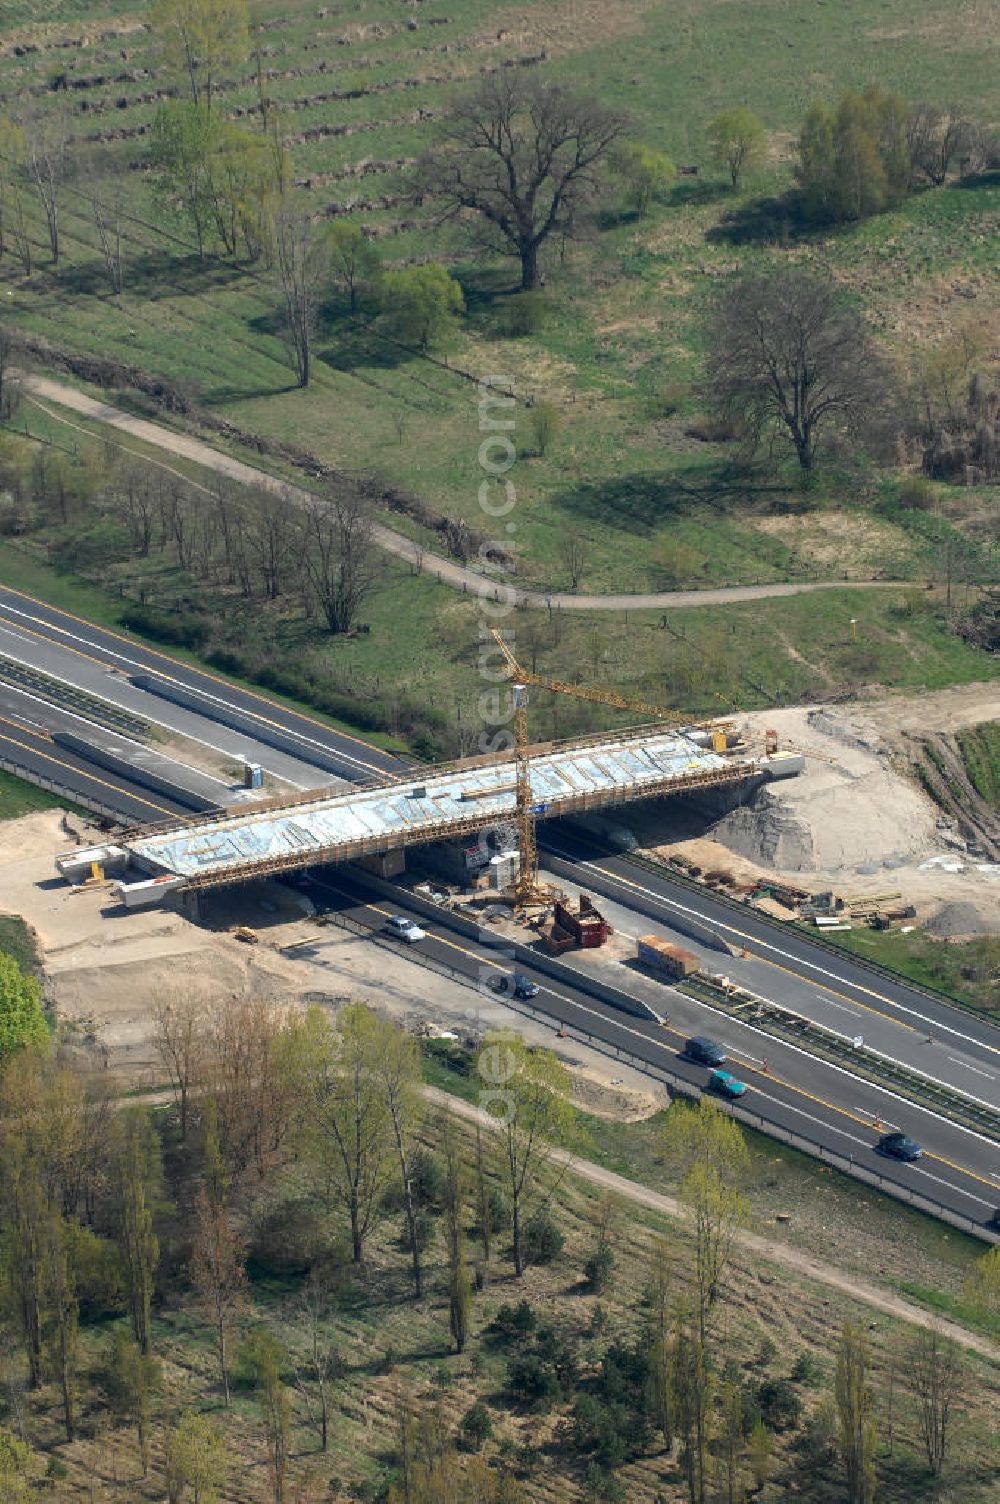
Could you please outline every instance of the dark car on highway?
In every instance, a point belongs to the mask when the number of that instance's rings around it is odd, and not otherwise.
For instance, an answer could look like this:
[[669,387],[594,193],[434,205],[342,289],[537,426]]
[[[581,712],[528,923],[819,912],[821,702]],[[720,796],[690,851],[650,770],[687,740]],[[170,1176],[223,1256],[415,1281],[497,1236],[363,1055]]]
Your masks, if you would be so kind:
[[912,1162],[920,1158],[923,1152],[922,1146],[910,1136],[902,1132],[897,1131],[883,1135],[876,1146],[876,1151],[880,1154],[907,1162]]
[[510,975],[501,974],[491,979],[489,985],[493,991],[503,994],[512,995],[516,998],[524,1000],[537,996],[540,988],[528,978],[522,974],[516,972]]
[[687,1040],[681,1053],[686,1058],[696,1063],[713,1068],[719,1067],[726,1062],[727,1056],[723,1047],[715,1041],[705,1036],[693,1036]]

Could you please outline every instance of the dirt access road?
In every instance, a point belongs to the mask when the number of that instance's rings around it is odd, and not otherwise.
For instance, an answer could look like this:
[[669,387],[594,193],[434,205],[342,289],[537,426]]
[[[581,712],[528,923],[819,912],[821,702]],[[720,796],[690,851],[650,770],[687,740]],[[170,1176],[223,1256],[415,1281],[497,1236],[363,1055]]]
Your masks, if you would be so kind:
[[[757,1260],[769,1262],[826,1285],[892,1317],[923,1328],[942,1332],[961,1346],[995,1362],[1000,1360],[1000,1348],[989,1339],[853,1276],[810,1255],[749,1232],[737,1234],[740,1245]],[[625,1200],[682,1221],[690,1221],[690,1212],[675,1198],[628,1179],[591,1161],[564,1151],[555,1150],[552,1159],[574,1174]],[[424,1095],[439,1106],[469,1122],[497,1131],[498,1122],[482,1109],[435,1088],[425,1087]]]
[[[802,582],[671,591],[643,594],[581,595],[558,592],[523,591],[492,580],[467,567],[436,554],[382,524],[373,524],[373,537],[379,547],[452,588],[485,599],[500,599],[500,592],[514,589],[514,603],[525,607],[615,611],[674,608],[743,602],[756,599],[787,596],[829,588],[842,588],[844,581]],[[43,375],[26,374],[22,377],[23,391],[51,416],[73,427],[69,420],[44,405],[53,403],[182,458],[243,483],[274,490],[308,507],[316,498],[306,490],[284,482],[193,437],[130,414]],[[890,582],[854,581],[851,588],[885,588]]]

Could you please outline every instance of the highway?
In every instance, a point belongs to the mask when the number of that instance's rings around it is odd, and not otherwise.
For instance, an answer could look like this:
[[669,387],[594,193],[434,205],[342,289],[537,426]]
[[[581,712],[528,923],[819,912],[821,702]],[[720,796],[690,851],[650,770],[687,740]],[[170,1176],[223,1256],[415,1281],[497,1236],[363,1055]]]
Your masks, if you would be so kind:
[[[529,1006],[554,1021],[589,1033],[612,1047],[620,1047],[649,1065],[667,1068],[686,1081],[704,1088],[709,1072],[679,1057],[684,1040],[692,1033],[706,1033],[725,1045],[732,1070],[748,1085],[742,1105],[769,1121],[818,1143],[977,1222],[986,1223],[1000,1204],[1000,1145],[782,1042],[770,1038],[663,984],[654,984],[670,1017],[667,1025],[628,1015],[576,986],[569,965],[565,983],[554,983],[547,973],[520,959],[516,966],[541,988]],[[392,911],[410,915],[429,935],[419,947],[475,983],[494,1001],[487,979],[514,967],[497,938],[485,931],[481,943],[468,939],[445,910],[432,922],[401,893],[391,901],[379,895],[354,868],[314,872],[308,891],[315,900],[379,931]],[[921,1162],[907,1166],[877,1155],[873,1149],[881,1133],[897,1127],[912,1134],[925,1146]],[[620,968],[622,993],[648,997],[648,991],[633,987],[627,967]]]
[[[336,730],[318,718],[289,708],[254,690],[242,688],[220,675],[196,667],[167,652],[148,647],[131,636],[99,626],[7,586],[0,586],[0,627],[19,634],[22,642],[31,646],[31,659],[41,669],[55,673],[49,658],[52,653],[71,653],[79,666],[96,665],[105,675],[102,693],[108,693],[107,671],[123,675],[153,673],[205,697],[208,716],[212,705],[232,707],[262,726],[278,729],[301,747],[302,758],[308,763],[310,752],[319,749],[334,756],[342,777],[352,781],[371,780],[405,773],[407,761],[347,732]],[[228,747],[234,744],[234,735],[227,731],[224,739]]]
[[[543,865],[546,851],[571,862],[580,884],[633,910],[638,903],[667,926],[686,914],[700,920],[759,963],[747,985],[845,1034],[862,1033],[867,1042],[880,1049],[893,1037],[897,1057],[919,1069],[928,1070],[926,1036],[933,1036],[935,1073],[961,1090],[985,1096],[993,1105],[1000,1105],[1000,1034],[990,1020],[956,1007],[892,975],[860,965],[847,953],[834,953],[792,927],[767,918],[747,906],[734,907],[709,891],[688,885],[625,856],[602,854],[592,841],[566,828],[539,831]],[[739,977],[740,963],[718,955],[719,969]],[[977,1078],[971,1064],[989,1074]]]
[[[549,853],[569,863],[573,881],[604,899],[617,929],[630,936],[652,929],[672,934],[743,986],[843,1033],[863,1035],[867,1045],[995,1106],[1000,1102],[1000,1035],[991,1023],[814,943],[800,932],[623,855],[611,855],[568,823],[539,826],[543,865]],[[675,1058],[683,1034],[701,1031],[722,1039],[750,1087],[746,1104],[768,1120],[867,1163],[888,1177],[934,1196],[960,1214],[984,1223],[1000,1203],[1000,1146],[814,1057],[621,967],[615,969],[615,986],[648,999],[650,990],[669,999],[670,1029],[629,1017],[570,984],[556,989],[538,972],[539,1005],[551,1019],[589,1030],[605,1041],[703,1084],[704,1072]],[[70,654],[95,694],[135,673],[157,673],[283,731],[301,746],[303,761],[316,746],[340,759],[344,778],[356,783],[404,771],[406,762],[254,692],[16,591],[0,586],[0,631],[36,645],[47,670]],[[127,823],[156,823],[191,812],[165,795],[150,792],[48,741],[42,720],[10,708],[18,701],[8,696],[0,708],[0,755],[114,811]],[[427,944],[432,953],[470,976],[502,966],[487,944],[472,945],[441,918]],[[354,871],[328,869],[318,880],[332,902],[380,924],[379,906]],[[919,1166],[901,1166],[874,1158],[875,1118],[885,1128],[901,1126],[925,1144],[928,1152]],[[708,926],[739,952],[731,957],[684,938],[686,918]],[[395,905],[407,913],[407,897],[401,889]]]
[[164,821],[173,817],[190,818],[191,809],[161,793],[151,793],[63,748],[55,746],[44,732],[27,720],[7,714],[0,714],[0,756],[36,773],[40,779],[54,782],[82,803],[91,800],[115,812],[128,824],[145,824]]

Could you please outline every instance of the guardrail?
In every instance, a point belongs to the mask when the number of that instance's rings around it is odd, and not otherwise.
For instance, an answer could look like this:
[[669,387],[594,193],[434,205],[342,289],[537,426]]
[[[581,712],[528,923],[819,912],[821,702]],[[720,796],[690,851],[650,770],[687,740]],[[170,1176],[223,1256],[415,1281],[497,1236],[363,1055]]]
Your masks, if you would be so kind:
[[[853,1156],[844,1156],[808,1136],[796,1134],[746,1108],[713,1096],[717,1106],[745,1125],[802,1152],[883,1193],[991,1245],[1000,1244],[1000,1236],[983,1225],[858,1163]],[[665,1066],[657,1065],[578,1026],[560,1023],[561,1037],[577,1041],[654,1079],[661,1081],[671,1093],[697,1103],[705,1093]],[[479,985],[465,973],[414,945],[406,949],[406,958],[479,992]],[[324,921],[374,941],[398,956],[398,943],[350,916],[331,910],[323,916]],[[526,1001],[507,996],[500,998],[491,992],[486,994],[491,1000],[553,1030],[558,1026],[550,1015]]]
[[676,983],[678,990],[773,1038],[824,1059],[877,1086],[889,1089],[916,1104],[1000,1141],[1000,1112],[983,1102],[862,1043],[856,1044],[852,1039],[742,986],[724,985],[725,979],[697,974]]
[[[485,926],[451,908],[445,909],[407,888],[405,892],[407,903],[432,922],[440,921],[445,914],[449,923],[468,938],[480,944],[494,944],[514,962],[529,965],[559,983],[573,987],[622,1012],[660,1023],[660,1016],[645,1002],[564,964],[555,958],[515,940],[495,935]],[[363,870],[364,881],[391,902],[399,900],[399,887]]]
[[0,768],[30,783],[66,798],[76,806],[85,808],[118,826],[124,822],[121,812],[89,796],[75,791],[55,780],[4,755],[0,754]]
[[[854,964],[868,973],[890,977],[912,991],[933,1001],[942,1002],[978,1017],[982,1017],[980,1010],[947,992],[916,981],[891,966],[874,962],[827,937],[821,929],[808,928],[791,921],[785,925],[773,924],[777,934],[789,928],[801,939]],[[624,859],[641,868],[666,877],[695,893],[709,896],[742,916],[751,914],[758,923],[769,924],[768,916],[747,903],[742,903],[725,893],[701,883],[666,863],[639,853],[621,853]]]

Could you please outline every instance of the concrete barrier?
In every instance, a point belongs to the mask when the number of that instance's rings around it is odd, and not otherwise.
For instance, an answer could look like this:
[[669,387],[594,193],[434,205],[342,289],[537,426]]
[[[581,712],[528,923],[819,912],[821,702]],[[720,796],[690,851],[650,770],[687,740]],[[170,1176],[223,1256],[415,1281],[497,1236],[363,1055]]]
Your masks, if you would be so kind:
[[357,770],[321,747],[295,737],[263,718],[255,716],[223,701],[217,700],[158,676],[141,674],[132,676],[129,681],[138,688],[228,727],[299,760],[352,781],[357,778]]
[[53,742],[92,763],[116,774],[133,784],[165,795],[176,802],[200,814],[219,808],[217,803],[191,791],[146,767],[119,756],[107,749],[93,744],[69,732],[57,731],[52,736]]
[[407,906],[412,906],[423,916],[483,945],[495,944],[498,951],[510,958],[511,962],[527,966],[556,982],[584,993],[620,1011],[660,1023],[660,1016],[647,1004],[532,947],[497,935],[471,918],[432,902],[408,889],[402,889],[363,870],[354,869],[359,880],[390,901],[398,900],[405,894]]

